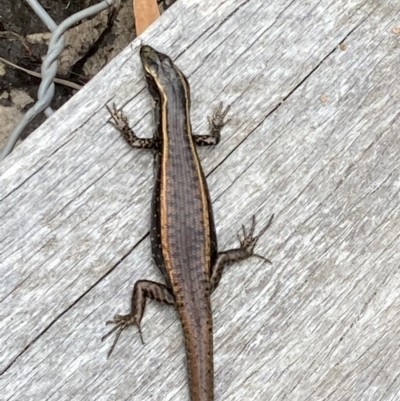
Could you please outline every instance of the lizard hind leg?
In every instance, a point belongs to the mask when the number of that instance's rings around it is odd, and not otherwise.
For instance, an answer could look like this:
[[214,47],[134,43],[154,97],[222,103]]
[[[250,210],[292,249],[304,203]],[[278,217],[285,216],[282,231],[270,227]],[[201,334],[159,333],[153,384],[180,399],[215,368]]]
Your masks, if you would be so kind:
[[110,356],[117,343],[120,336],[123,331],[130,326],[136,325],[138,328],[139,335],[143,344],[144,344],[140,324],[144,313],[147,297],[166,304],[173,305],[175,302],[174,298],[171,292],[165,285],[147,280],[140,280],[135,283],[132,295],[131,308],[131,313],[124,315],[116,314],[112,320],[106,322],[106,324],[115,324],[115,326],[107,333],[102,337],[102,342],[113,333],[116,332],[116,336],[108,354],[108,358]]
[[243,258],[252,257],[257,257],[261,259],[270,264],[273,264],[270,260],[260,254],[254,253],[254,249],[259,239],[265,232],[270,226],[274,217],[273,213],[265,226],[261,229],[258,235],[254,236],[255,229],[256,223],[256,218],[254,214],[252,217],[252,225],[248,234],[244,225],[242,225],[243,237],[242,239],[240,235],[241,234],[237,234],[240,244],[240,249],[247,251],[247,257]]

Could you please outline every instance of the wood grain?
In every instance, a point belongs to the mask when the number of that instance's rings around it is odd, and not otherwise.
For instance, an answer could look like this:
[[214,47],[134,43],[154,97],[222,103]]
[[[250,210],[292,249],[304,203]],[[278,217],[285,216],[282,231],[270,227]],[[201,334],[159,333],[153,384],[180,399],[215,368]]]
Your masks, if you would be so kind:
[[128,311],[131,288],[138,278],[161,279],[151,260],[148,226],[152,180],[152,153],[130,149],[109,123],[105,104],[122,105],[138,135],[152,135],[151,102],[145,87],[137,51],[142,42],[170,55],[187,75],[192,89],[192,121],[195,133],[205,132],[211,108],[220,101],[231,104],[231,120],[218,147],[199,150],[210,188],[221,250],[236,242],[236,231],[256,213],[261,226],[274,211],[276,221],[260,241],[256,251],[272,259],[272,267],[255,258],[230,268],[213,297],[214,323],[216,400],[330,400],[398,400],[400,396],[400,242],[399,117],[400,91],[399,36],[392,29],[399,25],[400,4],[396,1],[366,0],[304,2],[249,0],[217,2],[209,0],[181,0],[117,57],[0,165],[0,257],[0,339],[1,371],[0,392],[6,400],[87,400],[188,401],[183,340],[175,309],[149,303],[142,325],[145,343],[143,347],[134,329],[124,334],[110,359],[105,358],[111,342],[99,342],[106,329],[104,322],[118,312]]

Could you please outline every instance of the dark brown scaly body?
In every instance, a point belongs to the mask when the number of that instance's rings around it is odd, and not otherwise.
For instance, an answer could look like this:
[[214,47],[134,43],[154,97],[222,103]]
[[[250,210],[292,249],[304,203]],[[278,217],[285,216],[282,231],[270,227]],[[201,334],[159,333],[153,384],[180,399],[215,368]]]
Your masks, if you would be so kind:
[[131,146],[141,148],[151,148],[156,150],[156,182],[152,201],[151,238],[153,257],[156,264],[165,277],[166,285],[144,280],[135,283],[132,299],[131,313],[127,315],[116,315],[112,322],[116,325],[109,334],[117,329],[117,335],[110,353],[123,330],[130,325],[137,325],[139,329],[147,297],[176,306],[182,323],[186,347],[191,401],[213,401],[213,352],[212,319],[210,296],[219,283],[224,266],[228,263],[254,256],[253,249],[259,237],[268,227],[272,218],[258,236],[254,236],[255,219],[248,235],[244,228],[240,248],[218,253],[216,234],[208,188],[194,144],[207,145],[218,143],[226,114],[220,105],[210,121],[210,135],[204,136],[192,135],[190,119],[190,99],[189,86],[185,77],[168,56],[157,52],[148,45],[141,48],[141,58],[150,92],[154,98],[157,129],[156,135],[150,139],[140,139],[129,129],[126,117],[116,109],[110,110],[114,123]]

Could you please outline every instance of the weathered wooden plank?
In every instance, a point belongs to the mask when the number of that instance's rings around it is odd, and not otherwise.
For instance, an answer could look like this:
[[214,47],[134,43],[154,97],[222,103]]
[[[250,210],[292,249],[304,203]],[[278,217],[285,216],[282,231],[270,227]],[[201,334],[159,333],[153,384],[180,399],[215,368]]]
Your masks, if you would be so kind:
[[[214,202],[221,249],[234,243],[236,229],[255,212],[263,222],[273,210],[278,218],[257,249],[274,260],[272,267],[253,260],[231,268],[214,297],[215,327],[216,400],[253,399],[294,400],[396,400],[399,396],[399,258],[399,150],[399,38],[393,32],[400,6],[393,1],[284,2],[273,4],[255,0],[234,2],[182,1],[171,9],[141,38],[173,57],[189,77],[193,95],[193,125],[197,132],[207,129],[204,116],[219,99],[232,104],[233,121],[225,131],[222,143],[213,150],[200,150]],[[174,309],[150,304],[143,323],[146,345],[142,347],[134,330],[124,334],[110,361],[105,358],[109,345],[98,342],[105,329],[102,322],[128,306],[132,284],[139,278],[160,278],[151,261],[147,234],[152,158],[147,152],[131,151],[108,124],[104,104],[111,101],[124,104],[139,134],[150,127],[150,103],[141,78],[136,41],[17,150],[0,166],[2,197],[0,212],[7,225],[2,227],[1,343],[0,351],[4,358],[0,391],[7,399],[188,400],[182,340]],[[158,33],[168,28],[171,40],[161,45]],[[342,51],[337,46],[344,40],[349,49]]]

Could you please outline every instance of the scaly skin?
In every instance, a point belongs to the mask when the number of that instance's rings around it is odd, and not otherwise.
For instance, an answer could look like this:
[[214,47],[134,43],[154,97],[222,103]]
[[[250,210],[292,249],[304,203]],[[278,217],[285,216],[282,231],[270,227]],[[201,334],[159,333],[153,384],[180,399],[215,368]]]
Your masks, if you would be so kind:
[[258,236],[254,237],[255,219],[249,233],[243,228],[243,238],[239,238],[241,244],[239,248],[219,253],[217,249],[217,241],[209,192],[197,153],[195,145],[214,145],[219,142],[221,129],[225,124],[224,119],[229,107],[223,112],[221,104],[210,119],[210,135],[192,135],[190,119],[190,92],[187,80],[168,56],[157,52],[149,46],[142,46],[140,54],[149,90],[156,104],[155,110],[157,129],[156,135],[149,139],[138,138],[129,127],[127,118],[115,108],[110,110],[114,125],[133,148],[150,148],[156,150],[156,180],[152,203],[151,236],[153,259],[165,278],[166,285],[144,280],[135,283],[130,313],[126,315],[117,315],[109,322],[116,325],[104,338],[113,332],[118,331],[110,355],[122,331],[130,325],[136,325],[141,336],[140,325],[147,298],[170,304],[175,304],[181,320],[185,340],[191,401],[214,401],[212,314],[210,296],[218,285],[224,268],[227,264],[256,255],[253,251],[260,235],[268,228],[272,218]]

